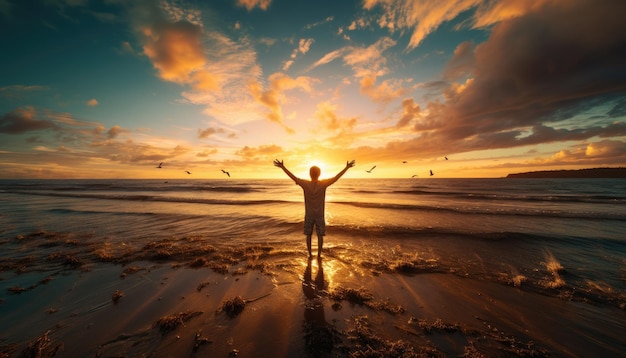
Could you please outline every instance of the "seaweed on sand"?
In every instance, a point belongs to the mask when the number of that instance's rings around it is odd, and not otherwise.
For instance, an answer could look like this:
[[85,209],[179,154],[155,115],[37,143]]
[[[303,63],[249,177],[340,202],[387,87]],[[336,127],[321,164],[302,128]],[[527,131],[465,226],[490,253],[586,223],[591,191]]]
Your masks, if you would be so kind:
[[[405,309],[401,306],[392,304],[389,300],[375,300],[370,292],[364,288],[355,289],[351,288],[345,288],[340,286],[335,289],[329,294],[330,298],[336,301],[342,301],[344,300],[354,304],[362,305],[376,311],[385,311],[392,314],[399,314],[404,313]],[[336,307],[340,308],[340,306],[333,305],[333,309],[337,310]]]
[[113,303],[117,304],[121,298],[125,295],[123,291],[119,290],[115,290],[113,294],[112,295],[112,299]]
[[198,268],[206,266],[208,262],[205,258],[201,257],[197,257],[188,264],[190,268],[191,267],[194,268]]
[[270,292],[255,298],[249,299],[243,299],[240,295],[232,299],[225,300],[220,306],[217,311],[217,313],[221,312],[225,312],[230,318],[234,318],[242,312],[246,304],[260,299],[268,296],[272,293]]
[[345,300],[351,303],[356,304],[362,305],[369,301],[373,299],[373,296],[364,288],[355,289],[351,288],[345,288],[340,286],[329,293],[330,298],[337,301],[341,301]]
[[354,327],[347,331],[348,338],[355,346],[351,349],[350,356],[355,358],[374,357],[419,357],[427,355],[436,355],[435,352],[429,349],[427,352],[419,352],[410,344],[402,340],[393,342],[378,336],[370,330],[367,316],[354,317]]
[[185,322],[203,313],[199,311],[194,312],[190,311],[185,311],[177,314],[165,316],[161,317],[153,326],[158,326],[162,334],[165,334],[172,331]]
[[10,293],[16,294],[20,294],[25,291],[27,291],[27,289],[19,286],[14,286],[7,289]]
[[218,307],[218,312],[225,312],[230,318],[234,318],[242,312],[245,307],[246,301],[240,296],[234,297],[236,298],[225,300],[219,308]]
[[28,346],[24,350],[21,355],[26,358],[45,357],[54,357],[58,351],[58,350],[63,348],[63,343],[55,344],[57,345],[52,346],[52,340],[49,338],[50,330],[47,330],[44,334],[29,342]]
[[144,269],[137,266],[131,266],[126,268],[125,268],[120,275],[121,278],[124,278],[130,274],[133,274],[142,270]]

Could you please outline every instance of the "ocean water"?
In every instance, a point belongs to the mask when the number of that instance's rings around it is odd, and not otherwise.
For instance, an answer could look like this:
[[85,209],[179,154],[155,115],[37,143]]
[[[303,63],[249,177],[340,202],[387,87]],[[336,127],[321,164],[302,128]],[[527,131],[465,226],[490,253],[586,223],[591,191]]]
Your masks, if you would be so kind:
[[[626,301],[626,181],[622,179],[384,179],[355,179],[343,178],[327,190],[325,255],[373,274],[383,274],[389,270],[412,274],[435,272],[498,282],[566,299],[625,307]],[[14,270],[28,271],[37,262],[54,263],[60,248],[84,261],[128,262],[134,260],[166,260],[184,263],[218,254],[251,251],[298,257],[306,255],[302,225],[304,208],[301,189],[289,180],[0,180],[0,274]]]

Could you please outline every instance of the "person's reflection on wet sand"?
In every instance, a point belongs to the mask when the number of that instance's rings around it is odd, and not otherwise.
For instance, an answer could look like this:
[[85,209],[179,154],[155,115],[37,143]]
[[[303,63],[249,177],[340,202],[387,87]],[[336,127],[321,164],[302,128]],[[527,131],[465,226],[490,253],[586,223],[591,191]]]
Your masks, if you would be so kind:
[[315,356],[319,356],[328,353],[332,350],[334,343],[332,327],[326,322],[324,308],[325,284],[322,259],[318,258],[317,272],[314,281],[312,277],[312,259],[308,258],[308,263],[303,275],[302,288],[305,296],[304,311],[304,316],[305,320],[304,324],[305,342],[307,351]]

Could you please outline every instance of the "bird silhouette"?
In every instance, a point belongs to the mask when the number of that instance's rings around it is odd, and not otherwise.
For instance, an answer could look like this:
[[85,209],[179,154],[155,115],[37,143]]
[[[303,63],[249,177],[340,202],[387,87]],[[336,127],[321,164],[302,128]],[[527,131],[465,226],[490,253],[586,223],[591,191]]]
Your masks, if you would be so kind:
[[401,162],[405,164],[408,162],[406,161]]
[[446,161],[447,159],[448,161],[448,157],[447,156],[444,157]]
[[189,171],[184,171],[188,174],[193,174]]
[[163,162],[162,162],[155,168],[162,168],[162,166]]
[[376,165],[374,165],[370,170],[366,170],[366,172],[371,173],[374,168],[376,168]]
[[411,179],[412,178],[418,177],[418,175],[412,175]]
[[430,176],[433,176],[434,174],[432,170],[430,170]]
[[221,171],[227,175],[229,177],[230,177],[230,173],[222,169]]

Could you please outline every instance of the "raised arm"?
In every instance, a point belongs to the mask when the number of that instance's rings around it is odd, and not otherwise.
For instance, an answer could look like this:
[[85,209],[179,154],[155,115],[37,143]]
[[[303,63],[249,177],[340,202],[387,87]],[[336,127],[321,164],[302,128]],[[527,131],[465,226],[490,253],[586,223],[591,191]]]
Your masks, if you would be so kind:
[[275,159],[273,163],[274,165],[275,166],[281,168],[292,180],[297,181],[297,177],[287,169],[284,165],[283,161],[279,161],[278,159]]
[[334,177],[330,180],[330,184],[329,185],[334,183],[335,182],[345,174],[349,168],[352,168],[355,164],[355,160],[350,160],[352,161],[347,161],[346,164],[345,168],[341,171]]

